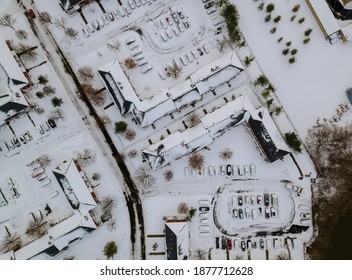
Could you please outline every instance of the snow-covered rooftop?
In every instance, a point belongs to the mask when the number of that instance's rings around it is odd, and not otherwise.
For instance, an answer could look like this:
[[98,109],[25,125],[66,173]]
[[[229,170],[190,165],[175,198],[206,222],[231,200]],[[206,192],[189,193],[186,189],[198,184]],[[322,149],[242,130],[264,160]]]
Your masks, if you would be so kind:
[[316,14],[316,18],[319,23],[324,30],[322,30],[326,32],[325,36],[327,37],[340,30],[341,29],[336,20],[326,1],[318,0],[306,0],[307,4],[312,8],[314,13]]
[[148,99],[141,100],[138,96],[125,73],[116,59],[104,65],[98,69],[100,75],[108,89],[116,105],[123,115],[133,110],[138,119],[141,126],[146,126],[151,124],[162,117],[175,111],[180,108],[200,99],[201,95],[236,77],[243,69],[243,67],[235,51],[232,51],[196,71],[188,78],[184,81],[171,89],[167,88],[159,91],[155,95]]
[[194,127],[187,129],[181,133],[177,132],[143,150],[143,154],[153,171],[159,169],[172,161],[202,148],[213,142],[215,138],[220,136],[231,128],[239,125],[245,122],[251,128],[253,137],[255,137],[257,143],[263,151],[267,160],[273,162],[289,153],[290,151],[280,134],[277,128],[266,109],[259,110],[255,110],[248,97],[244,95],[237,99],[229,102],[213,112],[206,115],[200,119],[200,123]]
[[[54,170],[52,171],[58,180],[66,195],[69,199],[72,198],[71,203],[75,204],[75,197],[78,201],[76,202],[78,203],[77,207],[80,209],[82,205],[86,205],[90,207],[88,208],[93,208],[97,205],[86,185],[74,161],[70,159],[70,161],[63,163]],[[63,175],[61,176],[57,175]]]
[[188,259],[189,253],[189,227],[188,222],[183,220],[179,221],[178,219],[174,221],[172,220],[165,223],[166,242],[167,260],[181,260]]

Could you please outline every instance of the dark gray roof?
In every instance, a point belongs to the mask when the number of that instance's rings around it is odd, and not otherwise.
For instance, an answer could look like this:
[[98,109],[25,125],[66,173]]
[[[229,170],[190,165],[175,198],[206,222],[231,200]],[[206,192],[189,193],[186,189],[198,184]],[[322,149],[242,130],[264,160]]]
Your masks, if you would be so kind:
[[83,2],[83,0],[60,0],[64,8],[67,10],[74,6],[75,5],[80,4],[78,3]]
[[178,259],[177,254],[177,235],[167,226],[169,225],[165,225],[165,230],[166,246],[167,260],[176,260]]
[[248,124],[252,131],[256,139],[260,145],[268,160],[271,163],[283,157],[290,153],[287,151],[281,150],[277,148],[270,135],[264,125],[262,121],[255,120],[251,116],[248,121]]
[[0,111],[6,114],[7,114],[11,111],[15,112],[19,112],[27,107],[26,105],[18,103],[11,101],[0,106]]

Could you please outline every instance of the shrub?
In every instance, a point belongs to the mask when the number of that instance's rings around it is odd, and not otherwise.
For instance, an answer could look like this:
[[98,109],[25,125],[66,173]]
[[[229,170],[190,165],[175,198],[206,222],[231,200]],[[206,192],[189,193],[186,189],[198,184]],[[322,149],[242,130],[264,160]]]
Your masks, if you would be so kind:
[[287,48],[288,47],[291,46],[292,42],[293,41],[289,41],[287,42],[286,43]]
[[269,81],[267,77],[263,74],[261,75],[254,81],[254,85],[257,86],[257,85],[264,86],[270,83],[269,82]]
[[313,31],[310,27],[309,29],[305,30],[304,35],[308,37],[312,32]]
[[289,49],[287,48],[285,49],[283,49],[282,52],[283,55],[287,55],[289,53]]
[[300,10],[300,6],[301,5],[297,4],[292,8],[292,10],[294,13],[298,12],[299,8]]
[[296,62],[296,58],[294,57],[290,57],[292,58],[288,58],[290,59],[288,60],[290,64],[292,64]]
[[283,37],[279,37],[281,38],[278,38],[277,42],[280,43],[283,39]]
[[309,38],[305,38],[303,41],[304,44],[308,44],[310,42],[310,38],[308,37]]
[[53,97],[51,100],[53,107],[60,107],[63,102],[63,101],[62,99],[57,97]]
[[262,93],[262,95],[265,99],[269,97],[270,93],[271,92],[267,89],[265,89]]
[[281,20],[281,16],[279,15],[277,16],[273,19],[274,22],[277,23]]
[[294,16],[291,16],[290,20],[293,21],[295,20],[296,16],[297,15],[292,15]]
[[266,15],[264,19],[266,21],[264,22],[269,22],[271,19],[271,14],[267,14],[269,15]]
[[264,6],[264,2],[260,3],[258,6],[258,10],[263,10]]
[[45,75],[39,75],[37,79],[38,79],[38,83],[42,85],[46,85],[48,82],[48,77]]
[[128,126],[126,122],[122,121],[118,121],[120,122],[115,122],[115,133],[119,133],[120,134],[124,133],[127,129],[127,125]]
[[301,142],[298,137],[298,135],[294,132],[289,132],[284,134],[285,138],[285,139],[288,145],[296,152],[300,153],[302,151],[301,146]]
[[269,3],[266,8],[266,12],[269,13],[270,13],[275,9],[275,5],[273,3]]
[[305,17],[301,17],[298,21],[299,24],[301,24],[305,21]]
[[295,55],[299,52],[298,51],[297,49],[292,49],[290,53],[292,54],[290,55]]
[[276,27],[274,27],[270,30],[270,34],[271,32],[272,34],[276,32]]
[[251,63],[254,59],[254,57],[246,56],[244,60],[245,67],[246,65],[247,67],[250,66]]
[[36,96],[41,99],[42,98],[45,96],[43,92],[40,91],[36,93]]

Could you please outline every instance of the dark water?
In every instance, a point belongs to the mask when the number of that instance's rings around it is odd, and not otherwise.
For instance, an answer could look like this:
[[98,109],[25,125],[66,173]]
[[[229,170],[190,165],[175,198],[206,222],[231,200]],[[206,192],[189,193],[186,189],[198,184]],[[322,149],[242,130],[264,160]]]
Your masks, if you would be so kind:
[[[333,233],[328,252],[327,259],[332,260],[352,260],[352,209],[349,209],[344,216],[340,217],[334,229],[334,233]],[[319,230],[324,230],[323,228]]]

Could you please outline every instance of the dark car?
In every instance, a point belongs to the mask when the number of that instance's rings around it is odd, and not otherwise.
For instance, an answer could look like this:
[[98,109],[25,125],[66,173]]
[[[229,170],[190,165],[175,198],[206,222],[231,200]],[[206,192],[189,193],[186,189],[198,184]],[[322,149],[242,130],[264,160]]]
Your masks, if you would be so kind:
[[51,128],[56,128],[56,124],[54,120],[52,119],[48,119],[48,124],[49,124]]
[[346,91],[347,96],[351,104],[352,104],[352,88],[348,88]]
[[244,218],[243,209],[240,208],[239,211],[239,218],[242,219]]
[[249,251],[252,247],[252,243],[251,240],[247,240],[247,248]]
[[265,240],[261,239],[259,241],[259,246],[262,251],[264,248],[264,241]]
[[226,166],[226,174],[229,176],[233,175],[232,174],[232,164],[231,166],[230,164]]
[[227,241],[227,250],[231,250],[232,248],[232,240],[231,239],[227,239],[226,243]]
[[238,198],[238,205],[241,206],[243,205],[243,199],[242,195],[239,195]]
[[221,243],[221,249],[225,250],[227,246],[226,241],[227,240],[223,237],[222,236]]
[[200,208],[199,206],[199,211],[206,212],[210,210],[211,209],[207,206],[201,206]]
[[216,249],[219,249],[219,237],[216,237]]
[[241,243],[241,250],[244,252],[246,249],[246,245],[244,240],[242,240]]
[[264,196],[264,204],[265,206],[269,206],[270,202],[270,197],[268,193],[265,193]]
[[205,10],[206,9],[207,9],[213,6],[214,6],[214,2],[212,1],[207,3],[204,5]]

